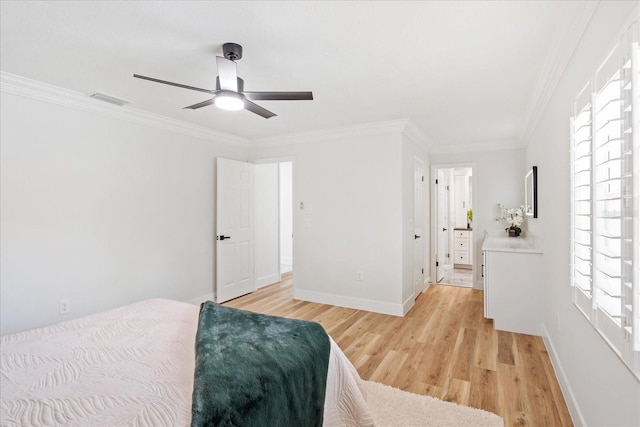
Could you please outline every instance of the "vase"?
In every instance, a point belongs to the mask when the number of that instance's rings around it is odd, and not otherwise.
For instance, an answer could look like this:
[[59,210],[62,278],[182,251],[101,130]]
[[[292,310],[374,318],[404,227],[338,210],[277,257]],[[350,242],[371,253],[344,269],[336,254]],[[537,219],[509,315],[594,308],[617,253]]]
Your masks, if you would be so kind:
[[521,229],[510,229],[512,228],[508,229],[508,236],[511,237],[519,237],[521,233]]

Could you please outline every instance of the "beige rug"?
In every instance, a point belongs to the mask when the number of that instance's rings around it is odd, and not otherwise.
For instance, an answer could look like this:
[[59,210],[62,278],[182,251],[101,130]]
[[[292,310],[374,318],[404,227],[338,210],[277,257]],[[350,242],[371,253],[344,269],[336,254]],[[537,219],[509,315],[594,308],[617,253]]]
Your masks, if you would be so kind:
[[440,400],[432,397],[419,395],[411,393],[379,383],[364,380],[362,387],[366,393],[366,400],[376,419],[376,426],[383,427],[425,426],[456,427],[500,427],[504,426],[504,420],[497,415],[486,411]]

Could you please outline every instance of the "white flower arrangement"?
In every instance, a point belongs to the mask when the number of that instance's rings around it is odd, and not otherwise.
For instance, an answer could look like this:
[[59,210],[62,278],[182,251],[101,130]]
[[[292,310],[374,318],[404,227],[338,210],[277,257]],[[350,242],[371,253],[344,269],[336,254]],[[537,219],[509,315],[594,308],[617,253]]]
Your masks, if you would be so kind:
[[500,211],[501,216],[496,219],[498,221],[504,220],[508,226],[505,230],[516,236],[519,236],[522,230],[521,227],[524,222],[524,217],[525,207],[521,206],[518,208],[505,208],[505,206],[501,204],[498,204]]

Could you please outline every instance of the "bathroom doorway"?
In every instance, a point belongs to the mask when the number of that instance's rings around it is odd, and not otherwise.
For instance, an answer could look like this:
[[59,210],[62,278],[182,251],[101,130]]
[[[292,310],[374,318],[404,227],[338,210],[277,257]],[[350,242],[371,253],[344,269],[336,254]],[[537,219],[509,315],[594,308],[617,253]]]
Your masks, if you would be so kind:
[[440,284],[473,287],[474,266],[473,193],[473,165],[443,165],[432,167],[432,194],[434,194],[432,235],[434,236],[433,262],[436,273],[436,282]]

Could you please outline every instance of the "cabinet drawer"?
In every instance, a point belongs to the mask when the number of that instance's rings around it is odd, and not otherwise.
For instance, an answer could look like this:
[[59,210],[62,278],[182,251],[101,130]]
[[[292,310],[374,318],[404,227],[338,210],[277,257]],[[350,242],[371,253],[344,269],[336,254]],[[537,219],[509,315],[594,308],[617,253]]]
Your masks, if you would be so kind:
[[469,255],[468,253],[456,253],[455,256],[455,264],[470,264]]
[[456,238],[455,241],[455,250],[458,251],[469,251],[470,239]]
[[454,230],[454,237],[457,238],[464,238],[469,239],[471,231],[469,230]]

